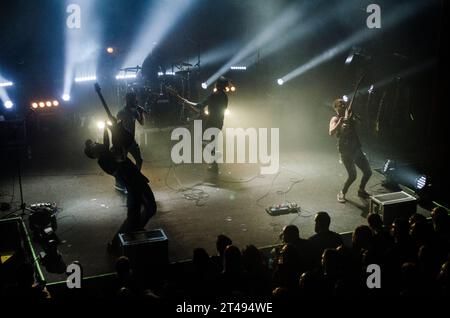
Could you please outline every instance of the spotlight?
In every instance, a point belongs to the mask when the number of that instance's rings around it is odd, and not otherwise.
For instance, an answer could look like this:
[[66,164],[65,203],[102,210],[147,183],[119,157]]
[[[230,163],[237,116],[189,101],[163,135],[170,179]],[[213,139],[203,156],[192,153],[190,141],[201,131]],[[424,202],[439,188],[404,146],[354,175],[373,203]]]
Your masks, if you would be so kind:
[[13,83],[11,82],[0,82],[0,87],[6,87],[13,86]]
[[46,105],[47,107],[51,107],[52,105],[53,104],[49,101],[46,101]]
[[385,175],[394,170],[395,168],[395,162],[393,160],[389,159],[383,164],[382,174]]
[[233,70],[245,70],[248,68],[245,66],[231,66],[230,69]]
[[74,81],[77,82],[81,82],[94,81],[96,80],[96,76],[95,75],[93,76],[87,76],[79,77],[75,77]]
[[344,102],[348,102],[348,100],[349,100],[347,95],[343,95],[342,98],[344,101]]
[[116,75],[116,80],[128,79],[135,78],[136,78],[136,74],[118,74],[120,75]]
[[114,48],[113,47],[109,47],[106,49],[107,53],[111,54],[114,53]]
[[40,108],[44,108],[45,107],[45,103],[43,102],[39,102],[39,106]]
[[36,109],[37,107],[38,109],[38,103],[34,102],[31,104],[32,108]]
[[353,60],[355,54],[353,53],[352,53],[346,58],[345,63],[347,65],[351,64],[351,63]]
[[203,89],[207,89],[208,86],[204,81],[201,85],[201,86]]
[[98,121],[97,123],[97,127],[101,130],[103,130],[105,127],[105,122],[103,121]]
[[217,92],[217,88],[215,86],[213,90],[214,93]]
[[204,112],[205,115],[209,115],[209,110],[205,109]]
[[226,109],[224,114],[227,116],[229,116],[231,114],[229,110],[230,109]]
[[277,80],[278,85],[280,85],[280,86],[284,84],[284,80],[280,78],[280,79]]
[[4,104],[5,108],[10,109],[12,108],[14,104],[13,104],[11,100],[8,100],[4,102]]
[[69,94],[64,94],[63,93],[62,98],[64,101],[69,101],[71,98]]
[[164,74],[169,75],[175,75],[175,73],[170,71],[168,71]]
[[233,92],[237,91],[236,90],[236,87],[235,86],[231,86],[230,90]]
[[424,188],[427,184],[427,177],[424,175],[420,175],[422,176],[417,177],[415,182],[415,186],[417,190],[420,190]]
[[158,72],[157,74],[158,76],[162,76],[165,74],[162,72]]
[[229,92],[230,90],[231,89],[227,86],[225,89],[226,92]]
[[52,102],[53,106],[59,106],[59,102],[56,100],[55,100]]

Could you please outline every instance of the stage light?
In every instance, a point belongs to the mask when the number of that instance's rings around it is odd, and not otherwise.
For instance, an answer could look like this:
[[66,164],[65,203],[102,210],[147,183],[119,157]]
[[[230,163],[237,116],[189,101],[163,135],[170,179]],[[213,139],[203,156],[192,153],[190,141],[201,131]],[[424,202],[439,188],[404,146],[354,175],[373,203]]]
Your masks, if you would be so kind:
[[59,102],[56,100],[55,100],[52,102],[53,106],[59,106]]
[[209,115],[209,110],[207,109],[205,109],[204,112],[205,115]]
[[371,95],[374,90],[374,85],[373,84],[369,87],[368,91],[369,95],[370,93]]
[[69,94],[64,94],[63,93],[62,98],[64,101],[69,101],[71,98]]
[[107,53],[111,54],[114,53],[114,48],[113,47],[109,47],[106,49]]
[[34,102],[31,104],[32,108],[36,109],[37,107],[38,109],[38,103]]
[[39,102],[39,106],[40,108],[44,108],[45,107],[45,103],[43,102]]
[[233,66],[241,62],[262,47],[268,46],[274,39],[284,33],[289,29],[293,28],[301,15],[302,11],[298,4],[293,4],[283,11],[273,22],[269,24],[252,40],[246,45],[216,72],[206,80],[206,84],[210,85],[215,82],[218,78],[224,74]]
[[224,116],[229,116],[231,114],[229,110],[230,109],[226,109],[224,114],[226,115]]
[[140,65],[151,52],[153,48],[149,47],[149,43],[160,43],[177,24],[182,16],[191,8],[196,4],[198,0],[166,0],[162,1],[148,1],[149,5],[143,15],[142,24],[138,33],[134,40],[129,52],[131,53],[126,58],[122,67],[127,67],[131,65]]
[[424,188],[427,183],[427,177],[424,175],[422,175],[417,178],[415,183],[416,189],[420,190]]
[[248,68],[245,66],[231,66],[230,69],[233,70],[245,70]]
[[75,82],[82,82],[95,81],[97,79],[95,75],[93,76],[87,76],[79,77],[75,77]]
[[97,124],[96,123],[98,129],[103,130],[105,127],[105,122],[103,121],[98,121]]
[[215,86],[213,89],[214,94],[216,91],[217,93],[217,88]]
[[236,87],[235,86],[231,86],[230,90],[232,91],[230,92],[235,92],[236,91]]
[[117,80],[129,79],[136,78],[136,74],[118,74],[120,75],[116,75],[115,79],[116,77],[116,81]]
[[47,107],[51,107],[52,105],[53,104],[49,101],[45,101],[47,102],[45,103]]
[[[65,46],[64,51],[64,78],[62,94],[71,95],[72,86],[76,78],[78,83],[85,80],[79,80],[87,75],[90,76],[97,70],[99,56],[103,52],[104,47],[100,45],[101,21],[98,12],[97,3],[100,1],[90,0],[77,0],[76,3],[80,8],[81,16],[77,19],[81,19],[81,25],[72,27],[68,25],[63,28],[64,32],[64,42]],[[62,5],[68,7],[72,5],[74,1],[70,0],[64,0]],[[74,15],[68,15],[67,22],[68,24]]]
[[8,87],[13,86],[13,83],[9,81],[7,82],[0,82],[0,87]]
[[280,85],[280,86],[284,84],[284,80],[281,78],[280,77],[277,81],[278,85]]
[[157,74],[158,76],[162,76],[165,74],[162,72],[158,72]]
[[106,123],[108,126],[112,126],[112,122],[109,120],[107,120]]
[[165,75],[175,75],[175,72],[167,71],[166,70]]
[[12,108],[14,104],[13,103],[11,100],[8,100],[4,102],[4,104],[5,108],[10,109]]
[[229,92],[230,90],[231,89],[227,86],[225,89],[226,92]]
[[353,53],[352,53],[346,58],[345,63],[347,65],[351,64],[351,63],[353,59],[355,54]]
[[208,87],[208,86],[204,81],[201,85],[201,86],[203,89],[207,89]]
[[344,102],[348,102],[348,100],[349,100],[347,95],[343,95],[342,98],[344,101]]
[[[312,69],[317,67],[334,58],[346,50],[357,44],[364,42],[373,36],[373,30],[369,29],[366,27],[354,33],[342,41],[336,44],[332,47],[326,50],[312,59],[296,68],[287,74],[283,76],[284,83],[303,74]],[[383,30],[392,27],[415,14],[421,10],[423,10],[425,6],[429,5],[429,2],[415,2],[414,5],[406,6],[398,5],[385,16],[383,22]]]

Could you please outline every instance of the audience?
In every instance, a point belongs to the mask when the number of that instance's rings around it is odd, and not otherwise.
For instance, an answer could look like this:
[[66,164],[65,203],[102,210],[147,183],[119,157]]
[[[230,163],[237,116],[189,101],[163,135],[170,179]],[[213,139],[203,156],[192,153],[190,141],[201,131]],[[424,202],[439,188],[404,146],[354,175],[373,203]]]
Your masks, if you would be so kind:
[[[123,256],[116,260],[116,273],[111,291],[116,299],[127,300],[139,297],[160,303],[160,299],[175,297],[192,297],[200,299],[211,299],[217,297],[262,297],[273,300],[315,298],[326,299],[336,297],[346,299],[382,297],[400,297],[408,300],[423,295],[430,297],[450,297],[449,252],[449,214],[444,208],[434,208],[431,214],[432,218],[431,222],[418,213],[414,214],[408,219],[395,219],[389,229],[385,227],[379,214],[370,214],[367,219],[368,225],[357,226],[352,234],[352,247],[345,247],[339,234],[330,230],[331,218],[327,212],[318,212],[315,217],[315,234],[307,240],[301,238],[299,228],[291,224],[285,227],[280,236],[282,243],[276,253],[272,268],[268,266],[268,261],[260,250],[253,245],[248,245],[241,251],[226,235],[219,235],[216,242],[217,256],[210,257],[205,249],[199,247],[194,250],[189,273],[178,264],[176,268],[177,274],[162,275],[165,283],[158,287],[162,292],[157,295],[146,286],[137,285],[129,258]],[[18,268],[17,285],[2,291],[9,297],[18,297],[32,301],[45,301],[50,297],[47,290],[35,283],[33,265],[24,264]],[[381,270],[381,289],[369,289],[366,282],[368,276],[367,267],[373,264],[378,265]]]

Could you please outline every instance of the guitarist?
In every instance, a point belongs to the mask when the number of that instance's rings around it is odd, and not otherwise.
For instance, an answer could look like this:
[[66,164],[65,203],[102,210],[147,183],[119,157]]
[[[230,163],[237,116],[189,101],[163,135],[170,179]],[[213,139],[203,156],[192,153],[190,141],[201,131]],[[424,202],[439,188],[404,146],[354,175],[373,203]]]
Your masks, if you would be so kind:
[[[103,144],[95,143],[89,139],[85,142],[85,155],[92,159],[97,159],[99,165],[103,171],[121,180],[126,187],[127,193],[127,217],[109,244],[108,242],[108,250],[112,252],[119,247],[118,233],[123,233],[143,230],[147,222],[157,212],[157,207],[154,195],[149,185],[149,181],[128,158],[120,155],[117,150],[119,145],[110,147],[108,131],[104,128]],[[112,129],[112,139],[121,140],[114,135],[119,131]]]
[[349,106],[343,99],[336,99],[333,104],[336,115],[331,118],[329,126],[329,136],[335,135],[338,139],[337,146],[343,163],[348,174],[348,176],[341,191],[338,193],[337,198],[338,202],[345,203],[346,199],[345,197],[348,190],[351,185],[355,180],[357,175],[355,165],[363,172],[363,176],[361,180],[358,192],[358,196],[364,198],[368,198],[370,195],[366,192],[365,187],[372,174],[372,172],[368,161],[361,149],[361,144],[355,128],[356,123],[355,116],[350,108],[353,101],[353,98]]

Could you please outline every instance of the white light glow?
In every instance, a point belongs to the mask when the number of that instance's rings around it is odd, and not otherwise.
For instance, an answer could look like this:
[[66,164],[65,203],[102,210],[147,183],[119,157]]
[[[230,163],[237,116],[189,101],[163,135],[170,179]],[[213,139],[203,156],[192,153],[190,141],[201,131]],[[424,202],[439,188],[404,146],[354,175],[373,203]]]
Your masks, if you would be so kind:
[[284,80],[281,78],[280,77],[277,81],[278,85],[280,85],[280,86],[284,84]]
[[63,93],[62,98],[64,101],[69,101],[71,99],[70,95],[66,94],[64,94]]
[[4,102],[4,104],[5,108],[10,109],[12,108],[14,104],[13,103],[11,100],[8,100]]
[[115,76],[116,80],[130,79],[135,78],[136,78],[136,74],[119,74]]
[[95,75],[93,76],[89,76],[79,77],[75,77],[75,82],[85,82],[98,80],[97,79]]
[[13,82],[0,82],[0,87],[8,87],[13,86]]

